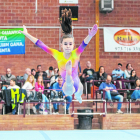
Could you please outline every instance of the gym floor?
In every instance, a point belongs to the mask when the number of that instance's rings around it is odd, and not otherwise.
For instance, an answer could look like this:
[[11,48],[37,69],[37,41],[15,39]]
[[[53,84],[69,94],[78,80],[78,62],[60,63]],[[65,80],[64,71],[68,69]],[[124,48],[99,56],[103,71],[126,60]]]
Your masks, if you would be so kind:
[[0,140],[94,140],[92,139],[97,140],[140,140],[140,130],[69,130],[60,130],[58,131],[0,131]]

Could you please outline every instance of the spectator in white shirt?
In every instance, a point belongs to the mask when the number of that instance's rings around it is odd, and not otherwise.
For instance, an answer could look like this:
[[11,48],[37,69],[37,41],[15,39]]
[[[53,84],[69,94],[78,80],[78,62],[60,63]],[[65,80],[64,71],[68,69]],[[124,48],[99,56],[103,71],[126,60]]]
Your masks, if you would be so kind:
[[12,78],[10,81],[10,86],[6,89],[20,89],[20,87],[16,85],[16,78]]
[[29,75],[25,83],[22,88],[22,89],[26,89],[27,91],[27,97],[29,97],[33,88],[35,87],[35,83],[34,76],[33,75]]
[[47,78],[52,78],[50,77],[54,76],[54,71],[52,66],[50,66],[49,69],[50,70],[46,70],[47,76]]

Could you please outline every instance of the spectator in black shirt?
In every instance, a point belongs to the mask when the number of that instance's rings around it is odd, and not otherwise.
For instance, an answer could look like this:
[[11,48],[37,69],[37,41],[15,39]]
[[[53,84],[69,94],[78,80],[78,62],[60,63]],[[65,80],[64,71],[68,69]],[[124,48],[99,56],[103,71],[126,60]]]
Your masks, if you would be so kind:
[[131,71],[131,75],[129,79],[129,80],[133,80],[134,81],[130,81],[131,89],[135,89],[135,80],[138,79],[137,74],[136,76],[136,71],[134,70]]
[[86,78],[86,81],[90,81],[94,79],[93,77],[94,75],[94,71],[91,67],[91,62],[89,61],[88,60],[86,64],[87,66],[86,70],[85,68],[83,72],[82,78]]
[[[105,72],[105,68],[102,66],[100,66],[99,69],[99,71],[94,74],[94,80],[106,80],[107,76],[107,74]],[[94,85],[96,85],[98,88],[102,82],[95,82]]]
[[39,74],[40,75],[44,78],[42,79],[45,80],[47,79],[47,74],[44,70],[43,72],[42,69],[41,65],[38,65],[37,67],[37,71],[35,77],[37,80],[38,78]]
[[36,70],[35,69],[31,69],[31,74],[35,77],[36,74]]

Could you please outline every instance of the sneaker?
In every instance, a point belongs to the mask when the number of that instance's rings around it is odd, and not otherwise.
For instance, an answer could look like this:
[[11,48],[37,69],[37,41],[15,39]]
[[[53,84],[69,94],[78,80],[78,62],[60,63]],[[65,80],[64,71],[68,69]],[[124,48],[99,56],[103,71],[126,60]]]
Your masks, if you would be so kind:
[[48,115],[48,111],[46,109],[44,112],[43,110],[43,115]]
[[54,111],[52,114],[56,114]]
[[55,114],[59,114],[59,112],[55,112]]
[[118,109],[117,114],[125,114],[120,110],[119,111]]
[[34,106],[31,108],[33,109],[33,113],[36,114],[37,114],[36,109],[36,107]]
[[109,105],[112,107],[113,107],[113,103],[112,100],[108,100],[109,103],[110,101]]

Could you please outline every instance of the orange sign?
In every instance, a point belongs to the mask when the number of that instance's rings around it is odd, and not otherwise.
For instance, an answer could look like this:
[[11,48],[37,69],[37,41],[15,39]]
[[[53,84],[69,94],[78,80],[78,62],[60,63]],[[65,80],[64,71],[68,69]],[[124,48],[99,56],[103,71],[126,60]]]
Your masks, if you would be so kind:
[[126,46],[131,46],[137,44],[140,40],[140,35],[137,31],[130,29],[124,29],[122,30],[121,30],[115,33],[114,35],[114,39],[118,44]]

